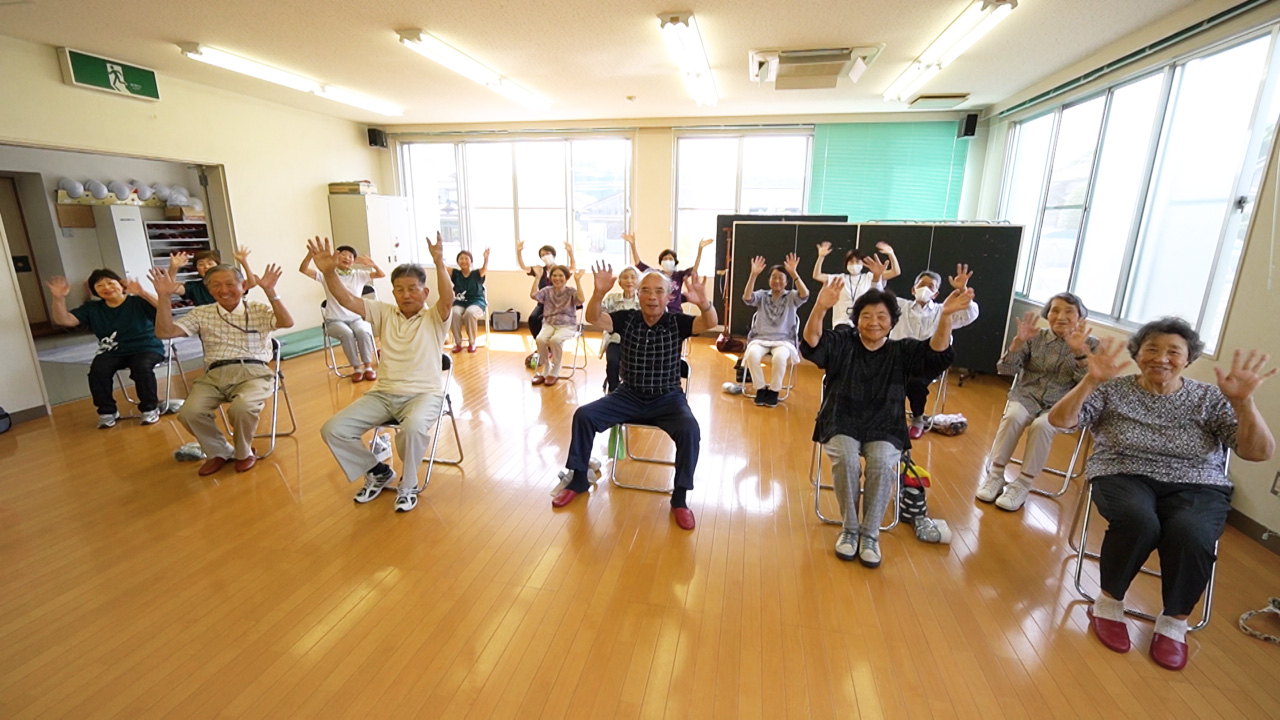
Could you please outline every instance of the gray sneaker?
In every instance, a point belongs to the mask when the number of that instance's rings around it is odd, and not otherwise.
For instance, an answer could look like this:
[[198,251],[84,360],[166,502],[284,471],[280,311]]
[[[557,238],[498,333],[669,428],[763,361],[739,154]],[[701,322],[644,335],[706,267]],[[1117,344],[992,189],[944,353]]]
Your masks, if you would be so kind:
[[159,409],[155,409],[143,412],[141,416],[141,425],[152,425],[158,423],[160,417],[160,413]]
[[394,470],[390,470],[386,475],[380,476],[371,474],[366,474],[366,481],[364,485],[354,498],[354,502],[362,504],[370,502],[378,496],[388,484],[396,478],[396,474]]
[[403,513],[411,511],[416,507],[418,500],[418,495],[416,492],[400,493],[395,502],[395,512],[399,513]]
[[98,429],[105,429],[114,427],[119,417],[118,411],[117,413],[105,414],[99,414],[97,426]]
[[838,558],[845,561],[852,561],[857,557],[858,549],[858,534],[848,531],[842,531],[837,540],[835,547],[835,553]]
[[882,558],[879,548],[878,539],[863,535],[860,539],[860,548],[858,558],[862,565],[869,568],[875,568],[880,566]]

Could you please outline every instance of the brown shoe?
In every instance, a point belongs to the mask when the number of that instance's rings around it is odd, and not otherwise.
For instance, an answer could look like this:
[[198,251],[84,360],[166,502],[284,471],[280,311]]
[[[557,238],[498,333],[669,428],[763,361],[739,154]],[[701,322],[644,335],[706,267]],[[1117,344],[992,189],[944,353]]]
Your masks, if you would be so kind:
[[363,372],[363,379],[366,381],[377,381],[377,374],[374,370],[370,369]]
[[363,381],[364,377],[362,372],[354,372],[350,377],[351,383],[358,383]]
[[257,458],[256,453],[255,453],[243,459],[239,459],[235,461],[235,468],[238,473],[242,473],[251,469],[255,466]]
[[543,384],[547,382],[547,378],[541,375],[536,375],[531,379],[531,384],[535,386]]
[[198,469],[198,476],[208,476],[217,472],[228,463],[228,459],[216,456],[207,459],[203,465]]
[[549,376],[545,378],[545,385],[549,387],[554,385],[561,379],[556,376]]

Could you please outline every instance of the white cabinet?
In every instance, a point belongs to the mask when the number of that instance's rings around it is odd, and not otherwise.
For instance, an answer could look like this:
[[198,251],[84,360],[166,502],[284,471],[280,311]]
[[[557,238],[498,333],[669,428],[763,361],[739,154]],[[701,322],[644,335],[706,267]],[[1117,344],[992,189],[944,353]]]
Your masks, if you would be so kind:
[[96,230],[104,267],[120,271],[127,277],[138,279],[148,291],[154,290],[147,275],[152,266],[151,253],[143,220],[141,207],[130,205],[103,205],[93,207]]
[[[360,254],[370,256],[388,275],[396,265],[411,260],[408,250],[411,239],[411,228],[408,198],[396,196],[330,194],[329,199],[333,245],[352,245]],[[374,282],[380,298],[388,302],[392,296],[389,277]],[[404,260],[400,259],[404,248]]]

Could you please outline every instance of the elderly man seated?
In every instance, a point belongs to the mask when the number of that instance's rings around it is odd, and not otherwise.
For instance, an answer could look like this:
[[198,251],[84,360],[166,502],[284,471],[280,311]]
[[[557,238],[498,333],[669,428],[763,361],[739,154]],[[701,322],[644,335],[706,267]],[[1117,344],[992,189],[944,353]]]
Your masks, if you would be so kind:
[[327,239],[309,241],[309,251],[333,298],[345,308],[367,320],[383,343],[380,358],[381,373],[376,385],[325,423],[320,432],[349,481],[364,475],[366,483],[353,499],[358,503],[371,502],[396,476],[392,468],[377,459],[361,437],[372,428],[394,421],[399,425],[395,443],[405,474],[399,485],[395,512],[409,512],[417,505],[417,468],[430,448],[431,428],[439,416],[444,397],[442,370],[442,347],[454,300],[449,272],[443,258],[443,241],[438,233],[436,244],[427,243],[435,266],[437,287],[443,291],[432,309],[427,309],[426,273],[421,266],[410,264],[399,265],[390,273],[395,304],[356,297],[345,287],[336,272],[337,261]]
[[[206,373],[194,382],[178,416],[179,420],[198,441],[207,459],[197,472],[201,476],[212,475],[233,459],[237,472],[246,472],[256,463],[252,442],[265,401],[273,394],[275,382],[274,371],[267,365],[274,355],[271,337],[274,330],[292,327],[293,319],[276,292],[275,286],[282,274],[278,266],[269,264],[257,283],[267,295],[270,305],[244,300],[244,281],[238,269],[228,265],[218,265],[206,272],[202,281],[215,302],[194,308],[175,322],[170,302],[157,303],[155,323],[157,337],[164,339],[195,335],[201,339],[206,367]],[[168,299],[180,285],[167,269],[155,268],[149,273],[158,297]],[[234,448],[217,426],[214,413],[224,403],[229,403],[228,415],[234,435]]]
[[640,423],[656,426],[668,434],[676,443],[675,486],[670,503],[677,523],[682,529],[693,530],[696,518],[686,504],[686,492],[691,489],[699,452],[700,430],[681,388],[681,346],[684,339],[718,325],[717,313],[706,297],[702,282],[695,274],[688,277],[684,299],[697,305],[702,313],[697,317],[668,310],[669,299],[674,289],[670,278],[656,271],[645,271],[639,284],[640,309],[602,313],[602,300],[615,283],[611,267],[599,262],[594,269],[594,292],[586,310],[586,320],[606,333],[617,333],[621,339],[621,384],[615,391],[574,411],[571,443],[566,464],[573,478],[553,499],[553,507],[562,508],[589,489],[588,471],[594,435],[617,424]]

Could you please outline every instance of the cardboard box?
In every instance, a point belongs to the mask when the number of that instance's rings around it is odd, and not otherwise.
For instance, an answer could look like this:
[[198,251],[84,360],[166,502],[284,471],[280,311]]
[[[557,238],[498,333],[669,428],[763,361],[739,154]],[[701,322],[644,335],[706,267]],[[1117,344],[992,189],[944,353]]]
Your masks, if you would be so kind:
[[338,182],[329,184],[329,194],[357,194],[361,195],[377,193],[376,185],[371,181],[360,181]]
[[187,206],[167,206],[165,209],[165,218],[168,220],[204,220],[206,216],[204,210],[197,210],[193,207]]

